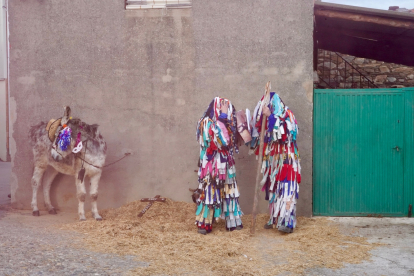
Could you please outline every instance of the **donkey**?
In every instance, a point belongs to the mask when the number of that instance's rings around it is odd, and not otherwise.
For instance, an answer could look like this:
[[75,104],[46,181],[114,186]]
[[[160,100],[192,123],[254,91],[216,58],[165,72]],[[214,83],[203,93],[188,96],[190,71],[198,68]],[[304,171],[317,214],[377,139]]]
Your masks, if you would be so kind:
[[[34,160],[34,171],[31,183],[33,193],[31,205],[33,209],[33,216],[40,216],[37,204],[37,191],[43,180],[43,189],[45,204],[50,214],[56,214],[56,210],[52,205],[50,199],[50,188],[53,180],[58,173],[61,173],[75,176],[75,180],[77,191],[79,220],[86,220],[85,216],[84,205],[86,195],[86,191],[84,181],[84,175],[88,176],[91,182],[90,191],[91,203],[93,216],[97,220],[102,220],[97,208],[98,186],[106,156],[106,152],[107,148],[105,140],[99,132],[97,124],[90,125],[83,122],[79,119],[70,117],[70,107],[64,107],[64,115],[61,120],[63,126],[65,123],[72,131],[72,138],[80,135],[83,147],[78,153],[71,152],[75,146],[76,139],[71,139],[70,143],[65,151],[56,146],[56,134],[52,143],[49,137],[49,132],[46,128],[47,124],[42,122],[37,125],[32,126],[29,133],[33,148]],[[56,133],[58,134],[59,128]]]

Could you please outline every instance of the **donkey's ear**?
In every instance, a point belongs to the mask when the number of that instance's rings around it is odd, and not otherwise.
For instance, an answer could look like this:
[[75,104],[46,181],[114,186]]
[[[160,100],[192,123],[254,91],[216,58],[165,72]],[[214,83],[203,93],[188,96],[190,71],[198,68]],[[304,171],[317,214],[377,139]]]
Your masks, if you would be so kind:
[[64,106],[64,113],[63,117],[65,117],[69,118],[71,113],[71,110],[69,106]]
[[65,106],[63,107],[64,109],[64,113],[61,121],[61,125],[67,124],[70,119],[71,110],[69,106]]

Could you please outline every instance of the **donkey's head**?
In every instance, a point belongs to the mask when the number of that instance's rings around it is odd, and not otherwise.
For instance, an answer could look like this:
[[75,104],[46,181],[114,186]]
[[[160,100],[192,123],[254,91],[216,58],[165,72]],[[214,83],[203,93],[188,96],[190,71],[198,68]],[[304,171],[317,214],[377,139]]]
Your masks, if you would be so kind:
[[[103,137],[98,133],[98,124],[89,125],[77,118],[70,117],[70,107],[65,107],[64,115],[62,118],[62,127],[56,139],[53,144],[52,151],[52,156],[56,161],[60,161],[65,158],[72,153],[76,153],[86,146],[85,144],[81,145],[87,140],[91,141],[88,146],[89,149],[92,149],[100,145],[96,140]],[[61,141],[61,138],[70,138],[65,141]]]
[[70,114],[71,114],[71,110],[69,106],[64,106],[64,113],[61,119],[61,127],[58,128],[59,133],[57,134],[53,143],[51,152],[52,156],[56,161],[60,161],[67,157],[68,155],[72,153],[74,143],[71,138],[72,137],[70,128],[68,125],[71,119]]

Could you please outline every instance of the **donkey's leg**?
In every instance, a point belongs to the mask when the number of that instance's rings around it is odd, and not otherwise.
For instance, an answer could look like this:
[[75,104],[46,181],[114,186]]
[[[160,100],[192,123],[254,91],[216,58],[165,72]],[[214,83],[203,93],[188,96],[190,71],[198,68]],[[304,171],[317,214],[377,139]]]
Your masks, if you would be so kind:
[[94,218],[98,221],[102,220],[102,217],[99,215],[97,206],[98,190],[99,181],[101,176],[101,173],[98,173],[96,174],[90,178],[91,182],[90,192],[91,202],[92,211]]
[[45,170],[47,168],[43,167],[35,167],[34,170],[33,176],[31,180],[32,192],[32,200],[31,204],[33,211],[33,216],[38,216],[40,215],[37,203],[37,193],[38,189],[42,182],[42,178]]
[[77,192],[77,196],[79,204],[78,207],[79,219],[82,221],[86,220],[85,215],[84,206],[86,195],[86,191],[84,181],[80,181],[76,176],[76,182]]
[[58,173],[59,172],[52,167],[50,165],[46,170],[43,179],[43,189],[45,204],[49,212],[49,214],[56,214],[56,211],[54,207],[52,206],[50,198],[50,191],[51,185],[54,179]]

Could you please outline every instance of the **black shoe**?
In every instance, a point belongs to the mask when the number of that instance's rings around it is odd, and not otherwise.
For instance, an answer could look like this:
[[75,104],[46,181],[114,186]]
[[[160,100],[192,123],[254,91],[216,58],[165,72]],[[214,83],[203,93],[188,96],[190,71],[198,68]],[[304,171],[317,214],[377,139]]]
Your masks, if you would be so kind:
[[198,231],[198,233],[205,235],[207,234],[207,233],[206,229],[199,228]]
[[287,233],[291,233],[293,232],[293,228],[291,228],[281,225],[283,226],[279,226],[278,229],[279,231]]
[[237,230],[242,230],[243,228],[243,226],[241,225],[239,226],[238,226],[234,229]]
[[273,227],[273,225],[270,225],[266,223],[264,226],[264,229],[272,229]]

